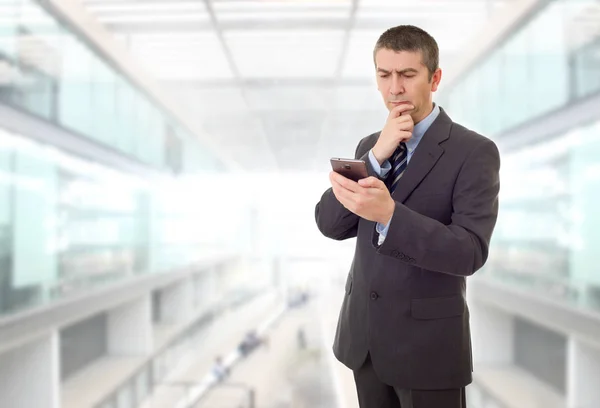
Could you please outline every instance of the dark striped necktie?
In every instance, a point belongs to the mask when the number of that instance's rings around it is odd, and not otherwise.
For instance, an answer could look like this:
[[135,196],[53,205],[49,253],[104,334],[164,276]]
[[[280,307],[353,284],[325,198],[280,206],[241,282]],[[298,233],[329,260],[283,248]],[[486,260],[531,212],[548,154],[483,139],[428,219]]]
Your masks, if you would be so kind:
[[388,186],[391,195],[394,191],[407,166],[407,149],[406,145],[403,141],[393,154],[391,158],[391,162],[392,168],[388,177]]

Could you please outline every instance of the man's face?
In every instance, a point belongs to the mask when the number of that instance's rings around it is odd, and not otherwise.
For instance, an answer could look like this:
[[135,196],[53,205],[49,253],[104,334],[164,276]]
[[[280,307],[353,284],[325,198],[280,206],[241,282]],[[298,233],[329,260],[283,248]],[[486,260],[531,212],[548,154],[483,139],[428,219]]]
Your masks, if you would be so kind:
[[378,88],[389,111],[403,103],[411,103],[415,108],[410,113],[416,124],[430,113],[432,106],[432,93],[437,90],[441,77],[441,71],[438,67],[430,82],[428,68],[422,63],[422,52],[402,51],[398,52],[383,48],[377,51],[375,58]]

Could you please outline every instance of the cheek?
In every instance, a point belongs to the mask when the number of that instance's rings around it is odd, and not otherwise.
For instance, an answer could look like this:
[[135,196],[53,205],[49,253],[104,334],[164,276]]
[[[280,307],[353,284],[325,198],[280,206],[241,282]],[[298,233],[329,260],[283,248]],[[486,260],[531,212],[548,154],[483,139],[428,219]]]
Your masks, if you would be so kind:
[[421,84],[417,87],[416,86],[414,90],[415,96],[419,99],[426,99],[426,98],[431,91],[430,84]]

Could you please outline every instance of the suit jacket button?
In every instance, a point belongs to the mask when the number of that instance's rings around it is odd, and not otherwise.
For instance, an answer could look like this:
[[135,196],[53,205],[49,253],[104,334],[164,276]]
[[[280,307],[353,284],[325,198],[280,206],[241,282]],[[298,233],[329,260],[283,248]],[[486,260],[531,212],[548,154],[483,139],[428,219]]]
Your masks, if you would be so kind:
[[370,296],[372,300],[376,300],[379,297],[377,293],[373,291],[374,292],[371,292]]

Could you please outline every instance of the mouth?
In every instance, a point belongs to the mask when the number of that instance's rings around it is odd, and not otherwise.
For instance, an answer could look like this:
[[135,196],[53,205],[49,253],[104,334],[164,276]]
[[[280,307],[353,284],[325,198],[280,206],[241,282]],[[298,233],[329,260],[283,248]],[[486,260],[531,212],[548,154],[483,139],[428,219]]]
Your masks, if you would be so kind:
[[411,102],[407,101],[389,101],[389,103],[395,106],[398,106],[404,104],[411,104]]

